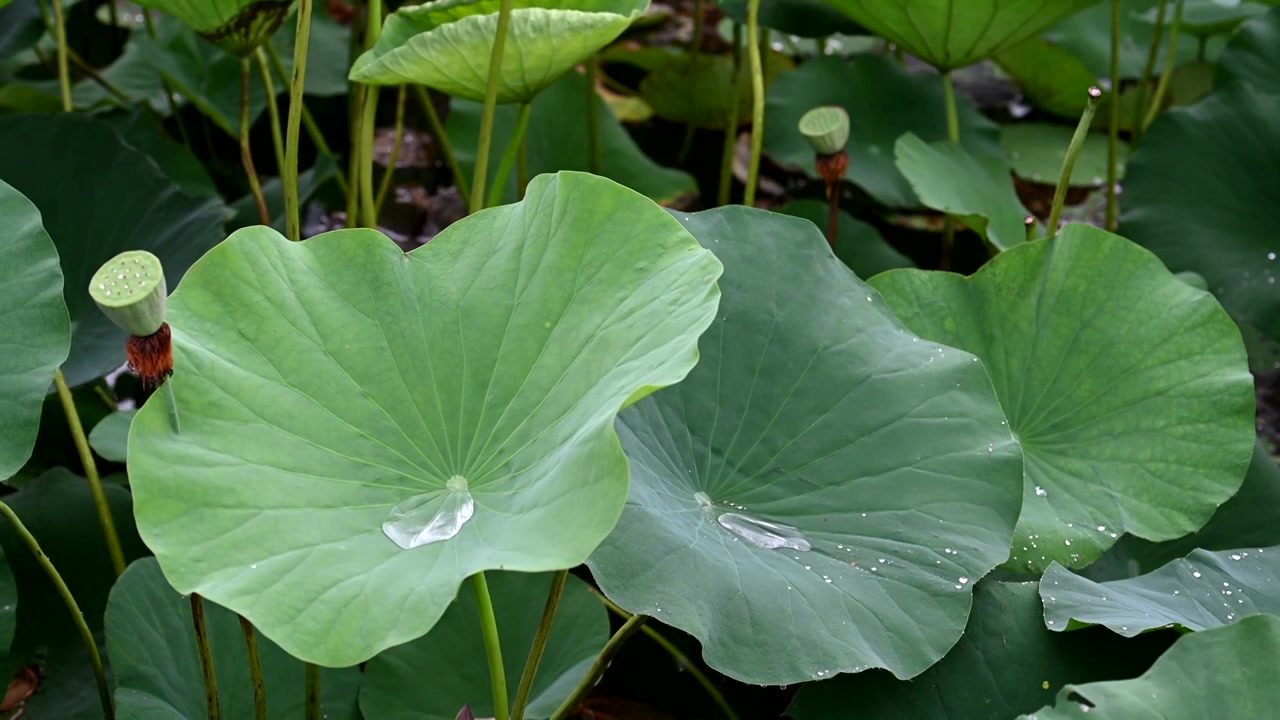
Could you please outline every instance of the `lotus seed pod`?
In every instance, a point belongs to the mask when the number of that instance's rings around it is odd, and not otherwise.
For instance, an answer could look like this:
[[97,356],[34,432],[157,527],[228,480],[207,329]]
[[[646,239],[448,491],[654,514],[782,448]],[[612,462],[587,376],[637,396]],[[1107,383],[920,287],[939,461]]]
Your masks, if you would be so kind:
[[805,113],[799,121],[799,130],[818,155],[831,155],[844,149],[850,133],[850,123],[847,111],[841,106],[820,106]]
[[118,326],[133,336],[146,337],[156,333],[164,322],[167,292],[162,266],[158,258],[147,251],[127,251],[114,257],[102,265],[92,276],[89,293],[103,313]]

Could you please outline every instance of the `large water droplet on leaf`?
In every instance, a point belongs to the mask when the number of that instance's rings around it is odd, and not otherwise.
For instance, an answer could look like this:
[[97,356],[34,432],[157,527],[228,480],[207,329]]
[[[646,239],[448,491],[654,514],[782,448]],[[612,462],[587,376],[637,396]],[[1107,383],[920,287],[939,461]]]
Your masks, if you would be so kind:
[[406,550],[437,542],[445,541],[457,535],[474,513],[474,500],[469,492],[466,479],[455,475],[448,480],[445,488],[412,496],[396,504],[382,525],[383,533],[399,546]]
[[800,551],[807,551],[811,549],[811,544],[801,531],[791,526],[766,520],[744,513],[723,513],[716,519],[719,525],[758,547],[766,549],[788,548]]

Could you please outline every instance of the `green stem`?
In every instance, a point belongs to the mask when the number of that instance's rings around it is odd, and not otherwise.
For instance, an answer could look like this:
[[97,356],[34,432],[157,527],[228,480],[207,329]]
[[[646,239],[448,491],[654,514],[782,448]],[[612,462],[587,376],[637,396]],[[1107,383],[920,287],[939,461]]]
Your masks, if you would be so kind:
[[425,88],[420,85],[412,85],[413,89],[427,119],[430,131],[437,147],[443,156],[453,178],[454,185],[464,206],[469,207],[469,200],[470,194],[467,179],[463,173],[451,148],[445,129],[433,104]]
[[625,642],[641,628],[643,623],[648,619],[645,615],[636,614],[631,616],[608,641],[598,656],[587,674],[571,694],[551,716],[551,720],[562,720],[570,715],[598,682],[604,671]]
[[[369,228],[377,228],[377,206],[375,200],[375,188],[373,178],[373,139],[375,132],[377,104],[381,87],[374,85],[367,88],[362,109],[358,134],[361,149],[360,182],[359,186],[360,204],[360,225]],[[365,48],[372,48],[376,45],[383,22],[383,9],[382,0],[367,0],[365,44]]]
[[748,0],[747,11],[747,38],[752,84],[752,99],[753,115],[751,133],[751,150],[743,202],[746,207],[754,206],[759,176],[759,168],[762,152],[765,101],[763,71],[759,32],[759,12],[760,0]]
[[261,225],[270,226],[271,221],[262,187],[253,162],[250,143],[250,123],[249,114],[251,82],[250,59],[246,56],[241,59],[241,83],[239,123],[239,141],[241,158],[257,208]]
[[[689,92],[692,105],[696,108],[698,102],[697,85],[699,74],[696,70],[698,65],[703,32],[704,12],[704,0],[694,0],[693,19],[693,27],[689,50],[690,68],[695,69],[690,78]],[[691,149],[696,127],[692,117],[686,124],[684,137],[678,154],[677,165],[683,165]]]
[[197,593],[191,593],[189,597],[194,631],[206,695],[207,712],[209,720],[219,720],[220,714],[219,692],[217,686],[216,673],[210,648],[207,626],[202,599]]
[[1164,25],[1167,7],[1167,0],[1159,0],[1158,4],[1155,24],[1146,62],[1138,87],[1138,94],[1131,132],[1131,143],[1136,145],[1142,134],[1144,113],[1147,99],[1147,89],[1153,73],[1163,39]]
[[521,140],[519,154],[517,158],[517,199],[523,201],[527,187],[528,179],[528,134],[526,131]]
[[530,696],[537,670],[545,650],[546,643],[550,633],[568,576],[568,570],[562,570],[554,573],[542,617],[534,638],[516,693],[511,714],[511,720],[522,720]]
[[[942,75],[943,83],[945,112],[948,137],[949,141],[958,144],[960,140],[960,134],[958,116],[958,109],[954,89],[953,79],[950,71]],[[950,270],[954,249],[956,226],[955,219],[947,213],[944,223],[944,229],[939,258],[939,270],[946,271]]]
[[502,71],[502,62],[513,3],[513,0],[501,0],[495,38],[491,54],[485,97],[482,113],[470,207],[470,212],[476,212],[484,208],[488,159],[491,147],[497,100],[498,86]]
[[523,103],[518,106],[516,124],[512,135],[505,150],[489,191],[486,207],[493,207],[500,204],[507,180],[525,136],[531,109],[531,103]]
[[1057,234],[1066,195],[1077,158],[1088,134],[1102,92],[1096,87],[1090,87],[1086,107],[1069,145],[1064,161],[1059,181],[1055,190],[1049,218],[1046,227],[1048,237]]
[[[723,695],[710,679],[696,665],[693,661],[674,644],[646,623],[640,630],[665,651],[700,684],[720,710],[727,720],[738,720],[736,713]],[[632,614],[618,606],[600,592],[593,589],[593,593],[605,604],[608,609],[625,619],[631,618]]]
[[393,143],[386,169],[383,175],[375,201],[375,210],[379,215],[384,205],[386,197],[390,190],[398,162],[403,140],[405,107],[407,94],[407,86],[401,84],[398,89],[395,124],[394,128]]
[[[318,126],[312,114],[305,103],[305,98],[300,98],[302,125],[320,153],[331,157],[335,156]],[[275,75],[286,85],[290,84],[289,74],[285,70],[282,61],[272,43],[265,43],[265,48]],[[334,176],[344,196],[349,192],[345,177],[339,173]]]
[[0,502],[0,512],[12,525],[15,531],[24,542],[56,588],[65,605],[70,613],[88,653],[97,685],[100,700],[105,718],[111,720],[114,716],[111,693],[104,671],[96,642],[77,603],[66,584],[50,560],[41,549],[38,542],[7,503]]
[[97,468],[72,395],[60,368],[54,373],[54,383],[86,476],[104,535],[114,571],[117,577],[124,571],[125,562],[111,512],[99,476]]
[[369,86],[362,84],[356,84],[351,97],[356,108],[353,122],[351,123],[350,144],[347,173],[350,190],[346,198],[346,218],[345,227],[349,229],[357,227],[359,216],[360,190],[360,169],[365,160],[362,156],[363,148],[359,140],[359,132],[360,122],[363,116],[365,97],[369,90]]
[[284,146],[282,128],[279,112],[275,87],[272,79],[272,75],[267,63],[265,52],[260,46],[255,52],[255,59],[260,72],[268,100],[267,105],[271,128],[273,144],[277,166],[277,175],[284,166]]
[[[286,235],[290,240],[300,241],[301,231],[300,205],[298,182],[298,146],[303,105],[306,65],[310,34],[313,0],[298,0],[297,17],[292,78],[290,82],[290,100],[286,131],[285,161],[280,174],[284,200]],[[274,55],[274,49],[268,50]]]
[[738,123],[737,113],[740,101],[741,79],[741,25],[733,24],[734,53],[733,92],[726,126],[723,144],[717,200],[717,206],[729,205],[733,173],[733,163],[736,147]]
[[588,169],[591,174],[601,175],[601,150],[600,145],[598,112],[596,90],[598,72],[597,59],[594,55],[586,60],[586,79],[587,83],[586,106],[588,158]]
[[497,626],[490,595],[484,573],[480,572],[472,576],[472,584],[476,599],[489,668],[495,714],[494,720],[509,720],[506,681]]
[[1120,44],[1121,0],[1111,0],[1110,99],[1108,125],[1108,154],[1105,229],[1111,232],[1116,232],[1118,201],[1117,194],[1117,174],[1120,115]]
[[1141,126],[1144,133],[1159,113],[1176,60],[1176,54],[1184,8],[1186,0],[1177,0],[1173,21],[1170,32],[1170,42],[1163,69],[1145,119]]
[[305,710],[304,714],[305,720],[321,720],[320,683],[319,666],[313,663],[305,663]]
[[243,615],[238,617],[246,645],[251,683],[253,688],[254,704],[254,720],[266,720],[266,705],[265,686],[262,674],[254,627]]
[[57,46],[57,69],[63,112],[69,112],[73,110],[68,64],[68,51],[63,8],[60,0],[52,0],[51,2],[54,19],[55,38]]

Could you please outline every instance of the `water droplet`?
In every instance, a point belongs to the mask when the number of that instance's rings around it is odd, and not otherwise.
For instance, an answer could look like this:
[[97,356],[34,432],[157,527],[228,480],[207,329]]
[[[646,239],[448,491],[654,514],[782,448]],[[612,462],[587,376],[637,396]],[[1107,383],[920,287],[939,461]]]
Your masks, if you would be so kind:
[[1044,497],[1047,496],[1047,492],[1041,486],[1035,486],[1035,494],[1040,497]]
[[961,584],[965,584],[969,582],[967,577],[961,577],[957,579]]
[[403,549],[412,549],[424,545],[447,540],[458,534],[464,525],[474,514],[474,501],[468,490],[465,478],[456,475],[448,479],[445,488],[415,495],[396,504],[381,527],[385,535]]
[[1236,560],[1236,561],[1240,560],[1242,556],[1238,554],[1234,554],[1230,556],[1232,560]]
[[1197,578],[1201,578],[1201,574],[1198,570],[1193,572],[1193,577]]
[[1267,259],[1270,260],[1274,261],[1278,255],[1274,252],[1269,252],[1267,255]]
[[749,515],[738,513],[725,513],[716,518],[719,525],[760,548],[766,549],[787,548],[806,552],[811,549],[811,543],[797,528],[787,525],[773,522]]

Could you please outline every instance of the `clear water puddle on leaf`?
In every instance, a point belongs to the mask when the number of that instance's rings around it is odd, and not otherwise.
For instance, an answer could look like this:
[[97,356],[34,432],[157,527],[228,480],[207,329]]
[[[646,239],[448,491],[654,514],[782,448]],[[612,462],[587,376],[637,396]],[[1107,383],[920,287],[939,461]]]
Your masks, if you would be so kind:
[[702,509],[709,516],[714,516],[718,525],[755,546],[764,549],[777,549],[784,548],[799,551],[809,551],[812,546],[810,542],[800,530],[792,526],[767,520],[745,512],[727,512],[716,515],[714,504],[706,493],[698,492],[695,497]]
[[407,550],[447,540],[457,535],[465,524],[474,514],[475,506],[465,478],[456,475],[448,479],[444,490],[435,490],[406,498],[395,505],[382,525],[383,533],[401,548]]

